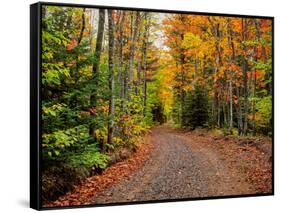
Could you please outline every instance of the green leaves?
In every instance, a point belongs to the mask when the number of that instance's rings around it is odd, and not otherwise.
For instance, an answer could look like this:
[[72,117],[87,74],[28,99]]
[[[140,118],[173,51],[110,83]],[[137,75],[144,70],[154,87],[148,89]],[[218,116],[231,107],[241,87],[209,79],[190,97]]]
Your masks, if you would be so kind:
[[272,97],[270,96],[266,96],[268,97],[261,98],[260,101],[257,102],[256,107],[261,116],[260,121],[258,124],[264,127],[266,126],[270,126],[270,124],[272,116]]
[[208,105],[209,107],[208,99],[209,98],[204,95],[204,91],[202,87],[196,86],[194,90],[186,93],[185,96],[181,111],[182,113],[182,125],[185,127],[193,127],[191,128],[200,127],[204,127],[207,123],[209,117],[208,112]]
[[56,64],[44,63],[42,65],[44,70],[45,70],[42,75],[42,83],[45,85],[60,85],[63,79],[66,80],[64,79],[70,78],[70,71],[68,68],[64,68],[61,66]]
[[71,128],[75,127],[79,125],[80,120],[82,120],[79,115],[80,111],[79,109],[71,109],[68,105],[64,103],[48,102],[43,102],[42,110],[43,124],[43,132],[46,133],[50,133],[55,132],[59,130]]
[[66,160],[66,163],[74,167],[81,167],[81,166],[89,168],[95,167],[93,168],[99,168],[104,169],[107,165],[109,158],[107,155],[100,153],[98,149],[95,144],[90,144],[92,145],[88,145],[78,153],[73,153],[68,156]]
[[64,36],[61,32],[57,32],[54,34],[52,34],[46,31],[42,31],[42,42],[48,43],[52,42],[57,45],[61,45],[66,46],[68,41],[69,41],[68,39],[64,37]]
[[43,84],[45,84],[51,85],[49,84],[58,85],[60,84],[59,72],[55,70],[48,70],[47,72],[43,73],[42,78],[43,76],[42,81]]
[[49,134],[43,134],[42,137],[43,141],[42,142],[43,151],[47,153],[49,157],[52,157],[59,156],[61,152],[65,151],[65,149],[74,145],[78,143],[83,143],[89,140],[88,128],[86,126],[80,125],[82,126],[77,126],[77,127],[64,130],[60,130],[53,132]]

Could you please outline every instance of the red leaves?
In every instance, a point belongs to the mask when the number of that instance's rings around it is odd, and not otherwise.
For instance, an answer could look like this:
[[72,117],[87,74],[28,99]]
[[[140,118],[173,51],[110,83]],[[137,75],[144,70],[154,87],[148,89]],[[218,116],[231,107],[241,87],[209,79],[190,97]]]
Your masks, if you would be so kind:
[[253,72],[252,70],[252,74],[249,70],[247,73],[248,79],[252,76],[252,78],[256,77],[258,79],[262,79],[264,77],[265,73],[264,71],[260,70],[254,70]]
[[270,167],[268,167],[263,169],[261,168],[257,168],[253,170],[248,172],[249,180],[250,181],[256,183],[256,187],[259,192],[263,193],[268,191],[268,188],[271,188],[272,172]]
[[69,44],[68,43],[66,47],[67,49],[69,51],[76,47],[78,43],[76,39],[73,39]]
[[144,162],[148,157],[153,148],[153,144],[147,143],[141,146],[130,158],[124,161],[116,163],[108,168],[101,174],[89,177],[79,185],[75,187],[73,191],[66,194],[60,197],[57,201],[51,202],[43,206],[46,207],[64,206],[83,205],[90,204],[96,194],[100,192],[123,179],[132,175],[135,170],[142,166]]

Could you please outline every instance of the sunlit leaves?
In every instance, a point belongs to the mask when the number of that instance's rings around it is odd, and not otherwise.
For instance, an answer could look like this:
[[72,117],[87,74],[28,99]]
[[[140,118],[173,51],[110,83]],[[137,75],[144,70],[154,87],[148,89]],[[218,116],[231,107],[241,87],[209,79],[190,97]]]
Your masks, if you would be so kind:
[[202,43],[202,41],[200,37],[201,36],[196,35],[192,33],[189,32],[184,35],[184,38],[182,42],[182,46],[187,49],[194,49],[198,50],[198,47],[199,49]]
[[270,96],[268,96],[261,99],[257,102],[257,109],[259,114],[260,112],[260,118],[258,124],[259,125],[264,128],[268,127],[270,125],[272,117],[272,97]]
[[43,113],[48,115],[48,114],[52,116],[57,116],[60,111],[61,113],[66,106],[66,104],[56,104],[49,107],[45,106],[42,107],[42,109]]
[[[62,79],[69,78],[70,76],[69,69],[60,69],[58,65],[52,65],[48,64],[51,65],[48,67],[52,67],[56,69],[47,69],[46,72],[43,72],[42,77],[42,83],[45,85],[57,85],[61,84]],[[46,67],[45,64],[44,67]]]
[[88,131],[86,127],[87,126],[78,126],[76,127],[64,130],[60,130],[53,132],[49,134],[43,134],[42,137],[43,141],[42,142],[43,151],[48,153],[49,156],[58,156],[64,149],[73,145],[76,143],[80,143],[88,139],[89,138]]

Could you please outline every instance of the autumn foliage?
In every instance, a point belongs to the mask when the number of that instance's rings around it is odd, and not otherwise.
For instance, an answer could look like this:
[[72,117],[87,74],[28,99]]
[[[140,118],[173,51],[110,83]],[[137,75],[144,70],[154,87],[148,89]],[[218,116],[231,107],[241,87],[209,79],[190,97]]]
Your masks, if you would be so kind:
[[[210,16],[180,15],[172,15],[163,21],[163,30],[165,33],[165,44],[170,48],[166,51],[171,57],[167,65],[173,73],[173,82],[172,80],[174,99],[174,103],[181,102],[173,108],[178,114],[179,118],[186,114],[184,107],[188,103],[185,97],[189,91],[195,91],[195,88],[200,87],[209,100],[209,119],[205,118],[205,122],[206,126],[213,126],[228,128],[231,133],[233,128],[237,128],[239,135],[245,135],[248,133],[255,134],[259,132],[266,134],[271,134],[271,119],[256,107],[262,105],[271,113],[271,106],[262,104],[265,100],[272,95],[272,82],[271,78],[272,68],[272,62],[271,58],[272,54],[272,24],[271,20],[262,19],[240,18]],[[255,118],[260,117],[269,125],[266,127]],[[182,119],[178,119],[178,123],[182,126],[186,125]]]
[[[47,203],[72,190],[74,185],[94,174],[98,174],[110,165],[127,157],[141,146],[143,137],[151,127],[168,122],[172,127],[221,129],[228,135],[272,135],[272,20],[259,18],[232,17],[144,12],[138,11],[81,8],[73,7],[43,6],[42,11],[42,150],[43,164],[42,175],[43,202]],[[129,154],[124,157],[120,157],[122,150],[129,150]],[[89,184],[97,179],[90,178]]]

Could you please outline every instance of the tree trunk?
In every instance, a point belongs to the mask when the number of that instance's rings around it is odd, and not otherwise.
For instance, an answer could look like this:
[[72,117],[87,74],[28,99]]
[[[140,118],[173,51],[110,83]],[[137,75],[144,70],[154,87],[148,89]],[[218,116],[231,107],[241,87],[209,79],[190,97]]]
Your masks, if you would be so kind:
[[220,123],[221,119],[221,115],[220,102],[219,97],[217,103],[218,103],[217,108],[217,116],[218,114],[217,119],[217,126],[220,127],[221,127],[221,121]]
[[99,72],[100,57],[101,55],[103,39],[104,28],[105,16],[105,10],[103,9],[99,9],[99,19],[98,28],[97,37],[95,53],[95,58],[92,69],[93,70],[93,74],[97,76]]
[[118,83],[120,87],[119,93],[121,98],[125,98],[123,97],[122,88],[123,84],[122,80],[123,74],[122,76],[123,68],[122,70],[123,66],[123,28],[125,16],[125,14],[122,10],[119,26],[118,29],[118,40],[117,38],[118,44],[118,61],[117,59],[118,67],[118,72],[117,77]]
[[[252,116],[252,122],[253,134],[255,137],[256,133],[256,121],[255,123],[256,115],[256,99],[255,101],[256,93],[256,68],[254,71],[253,87],[253,95],[254,99],[253,101]],[[255,48],[255,54],[256,54],[255,59],[256,63],[258,61],[258,57],[257,48]]]
[[[84,7],[82,14],[82,25],[79,36],[77,42],[77,46],[79,46],[82,40],[85,28],[85,9]],[[78,74],[79,70],[79,53],[77,53],[76,58],[76,73],[74,74]],[[79,79],[78,77],[77,80]]]
[[181,127],[183,127],[185,122],[184,121],[184,109],[183,111],[184,106],[185,94],[184,88],[185,82],[185,76],[184,71],[185,57],[183,53],[182,53],[180,57],[181,59],[181,81],[180,94],[181,108],[180,106],[181,110]]
[[141,57],[138,62],[137,77],[136,86],[135,93],[136,91],[136,96],[141,95],[140,90],[139,92],[139,88],[141,84],[141,73],[143,64],[142,59],[144,57]]
[[83,35],[85,28],[85,9],[84,7],[82,14],[82,25],[78,39],[77,45],[79,45],[83,37]]
[[[136,43],[136,39],[139,26],[140,18],[140,12],[138,11],[137,10],[136,15],[135,22],[132,21],[132,28],[131,36],[130,53],[129,67],[128,72],[128,85],[129,91],[132,87],[134,73],[133,75],[133,71],[134,55]],[[132,16],[132,20],[133,20],[133,14]]]
[[[141,78],[141,74],[143,66],[143,57],[144,59],[143,55],[145,46],[144,47],[145,41],[143,41],[141,47],[139,49],[140,55],[138,59],[137,72],[137,79],[135,85],[135,90],[136,96],[141,95],[140,88],[141,83],[142,79]],[[139,32],[137,42],[140,42],[140,38],[141,39],[143,35],[144,37],[145,32],[142,33],[140,29]]]
[[245,105],[244,118],[244,122],[243,135],[246,135],[247,134],[248,126],[248,119],[249,103],[249,97],[248,92],[249,94],[248,87],[248,79],[247,75],[248,65],[246,60],[244,60],[244,67],[243,65],[244,69],[244,91]]
[[[217,79],[217,73],[219,69],[222,64],[221,54],[222,49],[220,45],[220,39],[221,35],[220,30],[220,25],[219,23],[215,23],[210,17],[208,19],[212,27],[213,35],[214,36],[216,40],[216,45],[215,43],[216,48],[215,65],[214,70],[214,74],[216,81]],[[214,82],[214,95],[213,102],[214,100],[213,106],[214,112],[213,110],[214,117],[213,121],[219,126],[220,126],[220,99],[218,95],[218,89],[216,88],[218,83],[219,82]]]
[[112,15],[112,10],[108,10],[108,38],[109,42],[108,55],[109,78],[109,88],[110,92],[109,105],[109,110],[108,115],[109,119],[108,126],[108,135],[107,142],[108,144],[112,144],[113,140],[112,142],[114,131],[113,119],[114,115],[114,34],[113,29],[114,31],[114,25]]
[[143,87],[142,104],[142,115],[145,116],[146,105],[147,85],[146,78],[148,77],[146,76],[147,70],[147,57],[148,41],[150,24],[150,20],[146,11],[144,16],[145,26],[144,31],[143,52]]
[[232,50],[232,55],[229,55],[229,59],[230,67],[231,67],[229,71],[230,78],[229,85],[229,107],[230,112],[229,129],[230,133],[232,133],[233,123],[233,84],[232,86],[233,80],[233,73],[232,66],[235,62],[235,52],[234,45],[232,37],[232,32],[230,24],[230,20],[228,18],[228,35],[229,33],[228,40],[228,48]]
[[[260,23],[256,18],[255,20],[255,25],[256,29],[257,37],[259,41],[262,39],[262,35],[260,29]],[[262,45],[262,51],[263,63],[265,64],[267,61],[266,50],[264,45],[262,43],[261,47]]]
[[[244,84],[244,97],[245,101],[244,106],[245,107],[244,112],[244,122],[243,131],[243,135],[245,135],[247,134],[248,126],[248,115],[249,107],[248,82],[248,63],[245,57],[246,56],[243,56],[242,63],[243,80]],[[245,41],[246,41],[247,21],[246,19],[242,18],[242,40]],[[244,48],[244,52],[245,54],[247,49],[245,46]]]
[[[223,117],[224,126],[228,125],[227,124],[227,105],[224,103],[228,103],[226,101],[226,99],[224,95],[222,106],[223,115],[224,119]],[[227,91],[226,89],[225,91]]]
[[90,99],[91,106],[93,110],[92,111],[93,117],[92,121],[93,120],[92,124],[90,126],[89,132],[94,138],[95,140],[95,126],[94,121],[95,123],[95,118],[97,103],[97,99],[99,80],[99,68],[101,53],[102,49],[103,37],[104,30],[105,14],[105,10],[103,9],[99,9],[99,17],[98,28],[96,45],[95,52],[94,57],[95,55],[95,59],[93,63],[92,70],[93,71],[92,84],[94,85]]
[[92,44],[94,33],[94,26],[95,14],[94,10],[90,10],[90,24],[89,28],[90,26],[89,35],[89,39],[90,49],[93,50],[93,46]]
[[237,104],[236,108],[237,112],[238,128],[239,135],[242,135],[243,133],[243,125],[242,114],[242,110],[240,96],[240,90],[237,86],[236,88]]
[[230,133],[232,132],[233,124],[233,94],[232,79],[232,72],[230,75],[229,89],[229,93],[230,107],[229,111],[230,109],[230,116],[229,127]]

